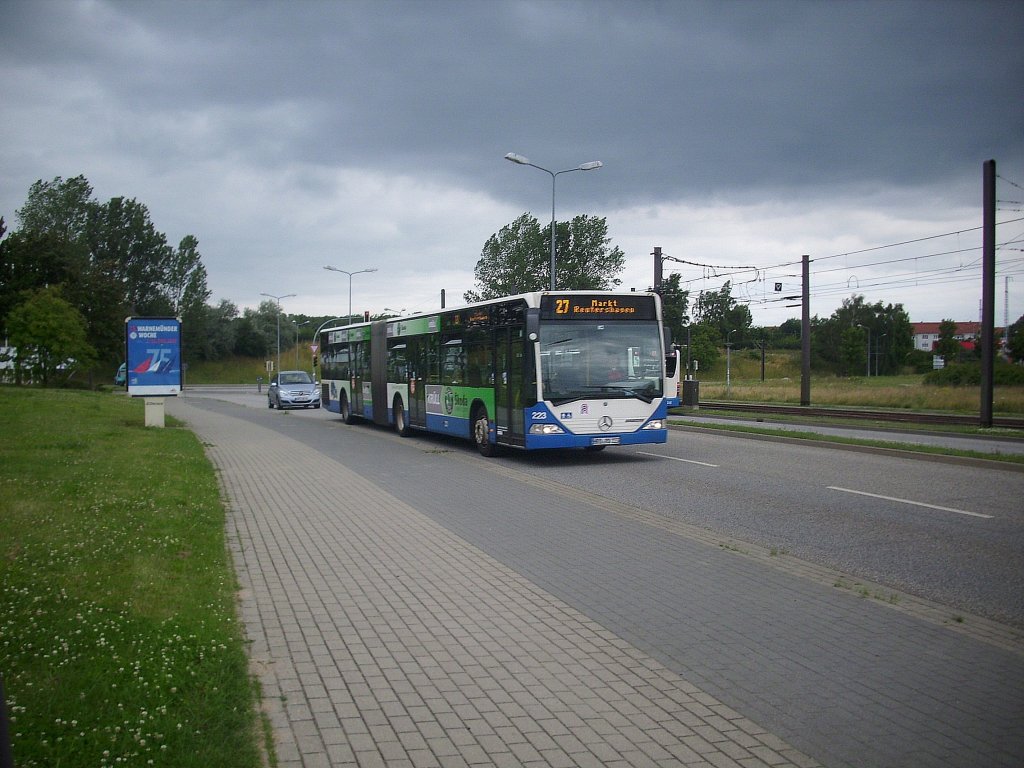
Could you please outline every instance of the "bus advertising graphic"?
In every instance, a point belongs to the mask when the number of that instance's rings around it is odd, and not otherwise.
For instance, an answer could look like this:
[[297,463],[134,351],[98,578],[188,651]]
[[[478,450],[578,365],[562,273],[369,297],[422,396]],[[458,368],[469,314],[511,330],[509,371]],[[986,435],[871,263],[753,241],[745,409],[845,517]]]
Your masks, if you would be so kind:
[[126,321],[125,339],[128,392],[130,396],[153,397],[177,396],[182,387],[181,352],[181,322],[178,318],[128,317]]

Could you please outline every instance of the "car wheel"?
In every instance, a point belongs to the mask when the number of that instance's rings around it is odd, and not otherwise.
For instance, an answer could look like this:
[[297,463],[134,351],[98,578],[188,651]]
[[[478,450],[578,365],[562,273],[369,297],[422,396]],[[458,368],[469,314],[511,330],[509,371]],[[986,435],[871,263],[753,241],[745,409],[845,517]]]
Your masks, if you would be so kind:
[[494,456],[496,452],[496,446],[489,441],[489,422],[486,408],[480,404],[474,411],[471,421],[472,429],[472,436],[479,452],[482,456],[489,457]]
[[272,399],[268,396],[267,403],[269,409],[273,409],[274,407]]
[[343,422],[347,424],[354,424],[354,418],[352,414],[350,405],[346,394],[342,391],[340,398],[340,412]]
[[411,431],[408,422],[407,415],[405,411],[401,397],[396,396],[393,407],[394,423],[396,431],[401,437],[408,437]]

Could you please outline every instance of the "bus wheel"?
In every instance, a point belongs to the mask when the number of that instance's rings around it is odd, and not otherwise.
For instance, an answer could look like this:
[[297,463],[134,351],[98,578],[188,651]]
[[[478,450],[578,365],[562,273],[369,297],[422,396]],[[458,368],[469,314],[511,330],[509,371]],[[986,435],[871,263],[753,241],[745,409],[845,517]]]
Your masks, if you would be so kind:
[[496,446],[489,441],[489,422],[487,412],[485,407],[481,405],[474,410],[472,420],[473,438],[480,454],[486,457],[494,456],[496,452]]
[[411,431],[408,422],[401,397],[396,396],[393,406],[393,411],[394,423],[396,431],[401,437],[408,437]]
[[351,408],[346,394],[343,391],[340,396],[340,412],[342,419],[345,424],[354,424],[354,419],[352,415]]

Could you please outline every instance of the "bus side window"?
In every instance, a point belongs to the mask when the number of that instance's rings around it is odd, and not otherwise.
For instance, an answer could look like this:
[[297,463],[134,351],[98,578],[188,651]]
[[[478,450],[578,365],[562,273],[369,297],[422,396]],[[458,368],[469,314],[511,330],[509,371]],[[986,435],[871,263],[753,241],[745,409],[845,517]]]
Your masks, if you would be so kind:
[[351,377],[350,356],[350,348],[348,342],[341,342],[336,349],[334,361],[336,366],[336,378],[346,380]]
[[391,346],[388,357],[388,382],[401,383],[407,381],[407,361],[406,359],[407,347],[406,343],[396,343]]
[[448,385],[460,385],[465,383],[465,353],[461,337],[457,337],[446,341],[443,347],[441,383]]
[[466,346],[466,380],[469,386],[481,386],[494,383],[490,379],[492,366],[490,362],[491,348],[488,335],[477,333],[471,344]]
[[438,340],[437,336],[431,336],[426,339],[425,344],[426,349],[425,358],[427,383],[432,384],[440,384],[440,366]]

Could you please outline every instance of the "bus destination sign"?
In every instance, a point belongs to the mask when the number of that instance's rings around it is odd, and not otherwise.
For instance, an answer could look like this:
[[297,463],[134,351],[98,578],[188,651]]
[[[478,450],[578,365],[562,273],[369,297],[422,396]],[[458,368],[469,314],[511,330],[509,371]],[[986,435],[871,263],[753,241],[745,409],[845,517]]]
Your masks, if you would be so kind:
[[543,320],[581,319],[604,320],[656,320],[657,316],[654,296],[642,294],[631,295],[627,294],[556,294],[542,295],[541,300],[540,315]]

